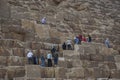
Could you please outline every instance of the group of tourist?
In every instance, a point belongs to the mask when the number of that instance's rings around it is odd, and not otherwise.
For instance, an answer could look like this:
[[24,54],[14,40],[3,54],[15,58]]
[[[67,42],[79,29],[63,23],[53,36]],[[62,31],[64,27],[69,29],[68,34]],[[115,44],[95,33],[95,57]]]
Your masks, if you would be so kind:
[[[45,53],[41,53],[40,58],[39,56],[35,56],[31,50],[27,53],[28,63],[29,64],[39,64],[39,59],[41,63],[40,62],[40,66],[44,67],[47,66],[48,67],[57,66],[58,62],[58,53],[59,53],[54,46],[51,50],[51,51],[48,52],[46,58],[44,54]],[[54,66],[53,63],[51,62],[54,62]],[[46,63],[47,60],[47,65]],[[52,60],[53,60],[54,61],[52,61]]]
[[[40,64],[38,62],[40,58],[41,62],[40,66],[45,67],[46,65],[46,59],[47,61],[47,65],[48,67],[52,67],[53,65],[52,61],[53,63],[54,61],[54,65],[55,67],[58,63],[58,49],[57,51],[54,45],[51,50],[51,51],[48,52],[46,58],[45,55],[42,53],[40,57],[34,55],[32,51],[30,50],[27,55],[29,65],[30,64]],[[79,35],[75,37],[74,36],[74,40],[69,39],[65,41],[62,45],[62,49],[65,50],[73,50],[74,48],[74,44],[81,44],[81,42],[91,42],[92,40],[91,36],[88,34],[86,38],[85,35],[80,35],[82,34]],[[108,37],[105,41],[105,44],[107,48],[110,48],[110,43]],[[46,17],[44,17],[41,21],[42,24],[46,24]]]

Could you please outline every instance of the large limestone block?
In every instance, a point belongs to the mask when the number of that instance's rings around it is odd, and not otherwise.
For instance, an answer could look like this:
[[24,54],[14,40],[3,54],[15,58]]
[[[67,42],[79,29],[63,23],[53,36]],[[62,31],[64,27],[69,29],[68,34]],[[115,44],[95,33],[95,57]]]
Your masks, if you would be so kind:
[[7,59],[9,57],[2,56],[0,56],[0,65],[3,66],[7,66],[7,62],[8,64]]
[[24,61],[23,57],[15,56],[10,56],[9,58],[8,56],[7,62],[9,66],[23,66],[24,65]]
[[0,56],[10,56],[10,55],[9,51],[5,48],[4,47],[0,47]]
[[55,77],[58,78],[65,78],[66,69],[61,67],[56,67],[55,70]]
[[66,75],[67,77],[68,78],[84,78],[85,77],[84,72],[84,68],[72,68],[69,73],[68,71]]
[[[85,73],[85,78],[90,78],[94,78],[94,72],[93,68],[85,68],[84,75]],[[89,80],[90,79],[88,79],[88,80]]]
[[0,3],[0,17],[3,18],[9,18],[10,16],[10,8],[7,3],[7,0],[1,0]]
[[33,21],[28,20],[26,19],[22,19],[21,23],[22,21],[22,28],[29,30],[35,31],[34,26],[35,26],[35,22]]
[[120,70],[120,63],[115,63],[118,70]]
[[25,68],[23,67],[8,67],[7,69],[7,73],[8,79],[13,79],[15,77],[21,77],[25,76]]
[[100,77],[104,78],[108,78],[110,74],[110,71],[106,69],[98,68],[94,68],[94,75],[93,73],[94,78],[102,78]]
[[43,24],[39,25],[41,24],[36,24],[35,27],[35,31],[39,37],[41,40],[41,38],[46,39],[50,37],[49,33],[50,31],[50,26],[48,25],[41,25]]
[[8,70],[0,68],[0,79],[4,79],[7,71]]
[[55,76],[55,70],[52,66],[51,68],[47,67],[48,68],[41,68],[41,77],[44,78],[54,78]]
[[120,79],[120,70],[114,69],[110,71],[112,72],[110,74],[112,79],[113,78]]
[[116,62],[120,62],[120,55],[115,55],[117,56],[114,56]]
[[13,48],[13,56],[25,57],[25,49],[23,48]]
[[114,56],[110,55],[108,56],[102,56],[104,57],[104,61],[116,62],[115,61]]
[[97,54],[91,54],[90,56],[90,60],[93,61],[103,61],[104,60],[103,55]]
[[104,65],[108,66],[109,69],[116,69],[117,68],[115,62],[104,62]]
[[42,74],[44,74],[43,72],[41,75],[41,70],[40,66],[36,65],[27,65],[26,67],[25,65],[26,75],[28,78],[41,77]]

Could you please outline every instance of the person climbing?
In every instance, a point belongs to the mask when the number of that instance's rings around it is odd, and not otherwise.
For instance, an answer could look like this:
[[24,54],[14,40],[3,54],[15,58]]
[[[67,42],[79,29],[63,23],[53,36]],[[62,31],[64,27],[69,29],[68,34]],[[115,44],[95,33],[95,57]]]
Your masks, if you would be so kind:
[[87,42],[91,42],[92,40],[91,36],[88,34]]
[[66,42],[66,45],[68,50],[72,50],[72,42],[69,38]]
[[54,66],[57,66],[58,62],[58,52],[55,52],[53,55],[54,62]]
[[27,53],[28,63],[28,64],[32,64],[33,62],[33,54],[31,50]]
[[62,45],[62,49],[65,50],[66,50],[66,45],[65,41]]
[[46,24],[46,17],[43,17],[41,21],[42,24]]
[[47,55],[48,67],[52,67],[52,55],[49,51]]
[[109,38],[106,38],[105,43],[106,47],[109,48],[110,48],[110,45]]
[[41,59],[41,63],[40,66],[45,67],[45,58],[42,52],[40,59]]

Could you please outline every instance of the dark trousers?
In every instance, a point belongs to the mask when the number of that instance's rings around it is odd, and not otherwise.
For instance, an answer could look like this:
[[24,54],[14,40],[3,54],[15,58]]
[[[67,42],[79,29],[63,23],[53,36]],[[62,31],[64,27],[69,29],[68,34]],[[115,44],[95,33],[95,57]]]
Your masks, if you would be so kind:
[[28,59],[28,64],[33,64],[33,59],[34,58],[30,57]]
[[52,60],[50,59],[48,59],[48,67],[52,67]]
[[58,63],[58,58],[54,58],[54,64],[57,65]]

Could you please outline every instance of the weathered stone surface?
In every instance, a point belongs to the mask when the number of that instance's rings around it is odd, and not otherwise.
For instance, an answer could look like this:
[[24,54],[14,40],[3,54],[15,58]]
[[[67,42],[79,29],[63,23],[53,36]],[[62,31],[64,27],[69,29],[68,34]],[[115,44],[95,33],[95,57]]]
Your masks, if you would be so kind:
[[25,76],[25,68],[23,67],[8,67],[7,71],[7,75],[9,79],[13,79],[15,77],[21,77]]
[[0,78],[2,79],[3,78],[4,80],[7,70],[5,69],[0,69]]
[[7,60],[8,57],[2,56],[0,56],[0,65],[3,66],[7,66],[8,63]]
[[15,56],[10,56],[9,58],[8,56],[7,62],[8,66],[23,66],[25,62],[24,63],[24,58],[23,57]]
[[13,54],[12,55],[14,56],[25,57],[25,52],[24,48],[13,48]]
[[7,0],[1,0],[0,3],[0,17],[3,18],[10,18],[10,8],[7,3]]

